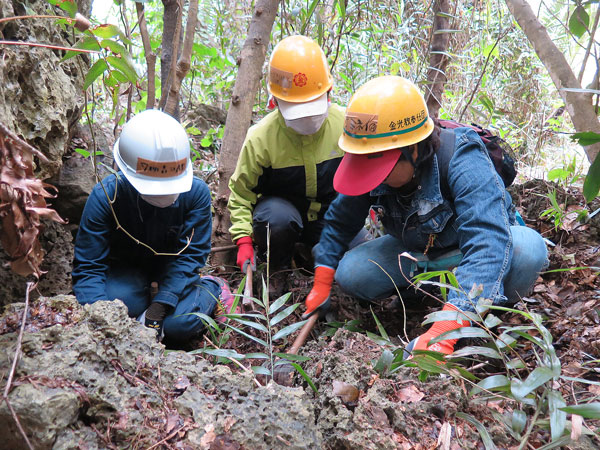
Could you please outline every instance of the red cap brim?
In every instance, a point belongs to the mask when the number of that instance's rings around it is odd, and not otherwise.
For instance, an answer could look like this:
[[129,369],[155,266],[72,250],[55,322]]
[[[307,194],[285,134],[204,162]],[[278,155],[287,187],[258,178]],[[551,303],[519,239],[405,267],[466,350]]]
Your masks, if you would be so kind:
[[333,184],[336,191],[345,195],[355,196],[364,194],[372,190],[382,183],[392,170],[396,164],[402,153],[400,148],[375,153],[361,154],[345,153],[343,158],[335,174]]

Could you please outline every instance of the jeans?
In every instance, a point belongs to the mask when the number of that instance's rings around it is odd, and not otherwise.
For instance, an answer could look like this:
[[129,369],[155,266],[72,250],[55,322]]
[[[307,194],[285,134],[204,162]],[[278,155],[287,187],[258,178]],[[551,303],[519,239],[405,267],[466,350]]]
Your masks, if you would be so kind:
[[[399,240],[390,235],[387,235],[361,245],[347,252],[341,260],[336,272],[335,278],[342,290],[351,295],[364,300],[375,300],[388,297],[396,293],[396,287],[401,291],[409,287],[410,272],[415,266],[409,258],[400,258],[402,262],[402,271],[399,264],[399,255],[406,251]],[[513,253],[509,269],[504,282],[504,294],[510,303],[516,303],[529,292],[540,272],[546,268],[548,263],[546,246],[541,236],[534,230],[521,226],[510,226],[513,243]],[[462,310],[473,310],[474,306],[465,299],[456,299],[450,302]],[[472,286],[460,286],[467,294]],[[446,269],[453,268],[449,265]]]
[[[183,294],[172,313],[165,318],[164,329],[165,339],[170,342],[183,343],[196,336],[202,331],[204,325],[200,318],[190,313],[203,313],[210,316],[216,305],[216,300],[219,296],[221,289],[216,281],[205,278],[198,277],[198,282],[190,285],[184,290]],[[128,313],[130,317],[136,318],[144,312],[150,305],[150,285],[152,281],[147,272],[137,267],[123,266],[111,267],[108,272],[106,283],[106,291],[109,300],[119,299],[123,301],[128,308]]]

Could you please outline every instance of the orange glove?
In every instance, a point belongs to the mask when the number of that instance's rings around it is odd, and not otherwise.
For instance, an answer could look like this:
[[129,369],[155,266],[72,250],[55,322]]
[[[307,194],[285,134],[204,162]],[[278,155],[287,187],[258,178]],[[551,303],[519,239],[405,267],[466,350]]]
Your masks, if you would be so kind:
[[[448,355],[452,354],[454,351],[454,347],[458,339],[451,339],[443,340],[428,346],[429,341],[437,337],[446,332],[464,327],[470,326],[470,321],[464,319],[460,321],[460,317],[458,321],[451,320],[447,321],[440,321],[433,323],[430,329],[425,333],[410,342],[405,351],[411,352],[414,350],[423,350],[436,351]],[[446,303],[441,311],[461,311],[456,307],[449,303]]]
[[256,270],[253,244],[251,236],[246,236],[237,240],[236,243],[238,250],[236,262],[240,268],[245,274],[248,264],[251,264],[252,270]]
[[314,282],[311,290],[305,301],[306,310],[302,317],[304,319],[309,318],[318,308],[325,306],[328,302],[331,289],[335,273],[335,270],[331,268],[323,266],[318,266],[315,270]]

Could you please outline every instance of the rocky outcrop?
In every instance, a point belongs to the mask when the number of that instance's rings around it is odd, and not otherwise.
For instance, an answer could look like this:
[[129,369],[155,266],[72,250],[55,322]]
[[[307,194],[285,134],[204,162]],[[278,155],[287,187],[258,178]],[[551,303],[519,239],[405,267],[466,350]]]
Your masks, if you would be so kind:
[[[80,119],[83,99],[81,90],[86,63],[77,64],[74,59],[64,63],[59,62],[64,52],[45,48],[10,45],[1,45],[0,53],[0,119],[7,127],[43,153],[51,161],[38,168],[39,178],[45,179],[56,174],[60,168],[62,157],[67,147],[71,126]],[[38,43],[70,46],[74,43],[67,32],[63,32],[53,19],[25,19],[0,23],[0,35],[2,39],[12,41],[32,41]],[[32,11],[38,14],[64,14],[44,0],[34,0],[27,3],[27,10],[24,3],[17,0],[0,1],[0,18],[25,15]],[[91,9],[91,0],[79,1],[79,9],[85,14]]]
[[[100,302],[80,307],[72,296],[61,296],[51,299],[42,299],[33,307],[22,345],[23,352],[9,399],[35,449],[77,448],[82,441],[88,449],[111,448],[148,448],[170,435],[169,442],[179,448],[248,448],[257,449],[288,448],[295,449],[320,448],[321,436],[315,425],[315,412],[306,392],[300,388],[288,388],[273,384],[257,387],[249,373],[234,374],[226,365],[214,366],[204,360],[183,352],[163,353],[164,347],[156,342],[155,332],[128,318],[126,306],[119,301]],[[23,304],[13,304],[0,326],[0,355],[0,388],[4,389],[16,342],[16,331]],[[0,406],[0,432],[3,448],[19,449],[27,448],[4,401]]]

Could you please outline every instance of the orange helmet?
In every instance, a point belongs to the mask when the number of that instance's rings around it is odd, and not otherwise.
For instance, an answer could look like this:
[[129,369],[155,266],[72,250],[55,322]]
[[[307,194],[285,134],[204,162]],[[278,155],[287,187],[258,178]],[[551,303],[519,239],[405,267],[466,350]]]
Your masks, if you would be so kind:
[[332,78],[326,58],[322,50],[315,41],[305,36],[298,35],[285,38],[277,44],[272,53],[269,65],[269,74],[268,78],[269,90],[274,97],[292,103],[302,103],[316,99],[328,91],[332,86]]
[[422,94],[412,82],[399,76],[384,76],[370,80],[359,88],[351,98],[346,110],[344,130],[337,143],[346,153],[363,154],[374,153],[408,146],[419,142],[425,139],[433,132],[434,126],[433,120],[429,117],[427,105]]

